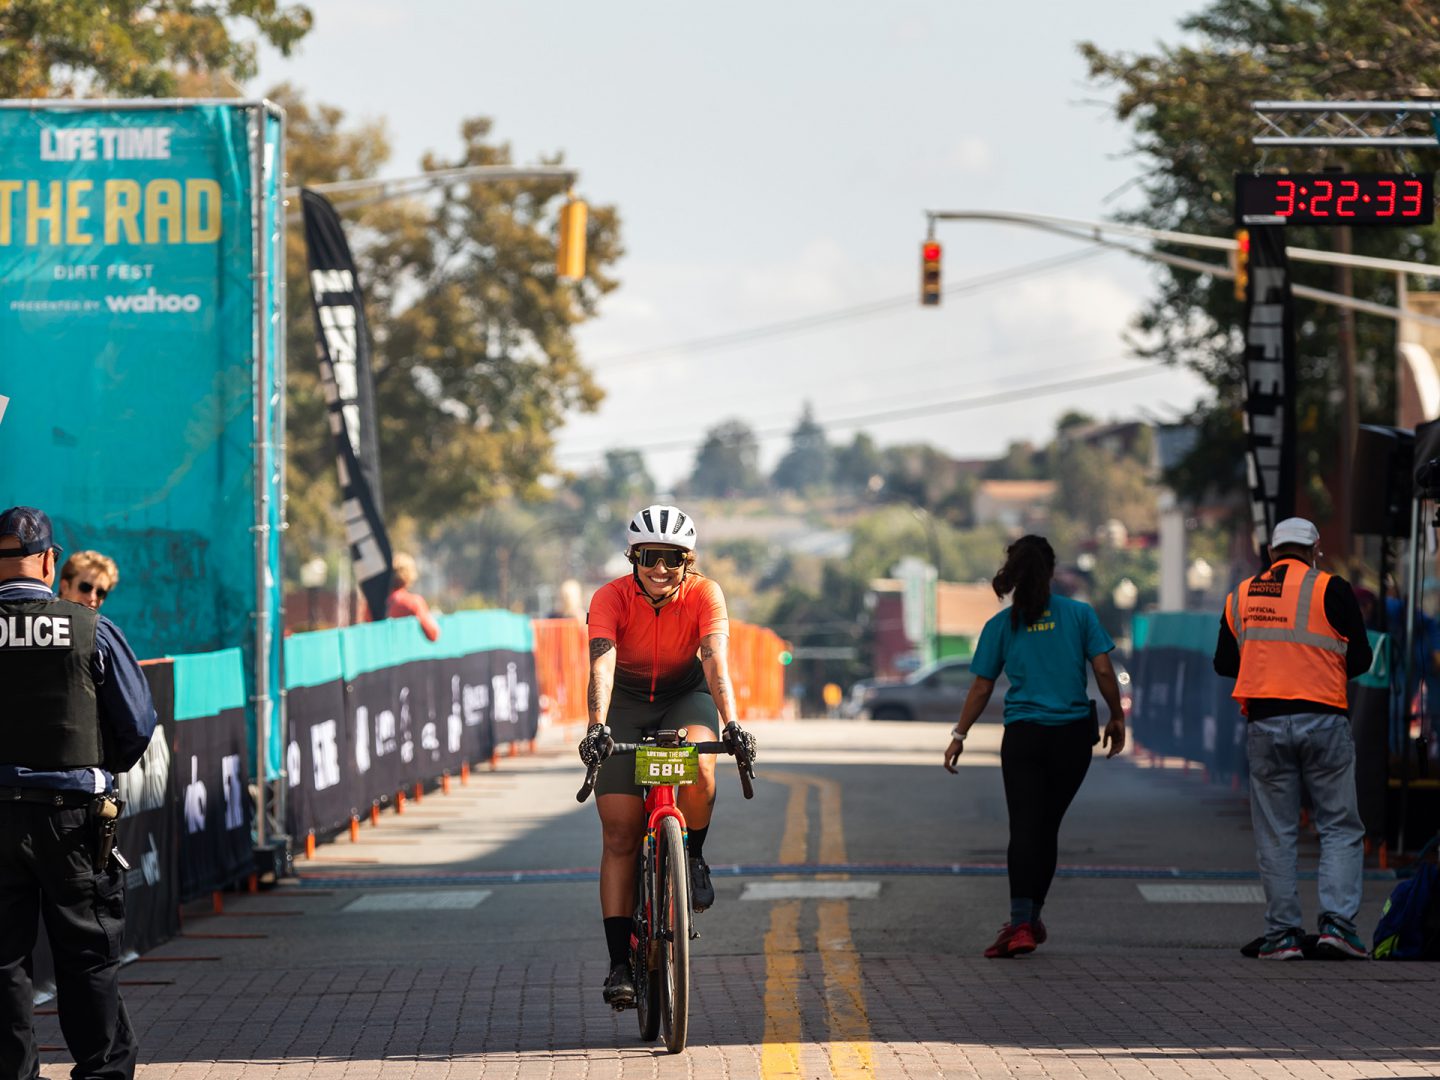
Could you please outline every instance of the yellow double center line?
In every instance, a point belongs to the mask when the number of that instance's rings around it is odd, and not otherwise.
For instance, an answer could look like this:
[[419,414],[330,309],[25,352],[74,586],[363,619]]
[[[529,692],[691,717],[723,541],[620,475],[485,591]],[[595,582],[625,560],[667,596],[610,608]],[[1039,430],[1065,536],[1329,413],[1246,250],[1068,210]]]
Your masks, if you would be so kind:
[[[859,962],[850,932],[848,900],[819,901],[816,943],[824,974],[824,1000],[828,1039],[823,1047],[832,1077],[838,1080],[874,1076],[871,1040]],[[805,1077],[800,1055],[805,1044],[800,1000],[804,968],[799,929],[802,900],[788,900],[775,903],[765,942],[766,978],[764,1002],[766,1022],[762,1056],[762,1076],[769,1080]],[[839,783],[830,779],[769,771],[767,779],[785,784],[790,791],[780,851],[780,863],[801,864],[807,860],[809,824],[807,808],[810,789],[819,793],[819,862],[842,865],[846,860]],[[830,880],[844,880],[848,874],[823,875]]]

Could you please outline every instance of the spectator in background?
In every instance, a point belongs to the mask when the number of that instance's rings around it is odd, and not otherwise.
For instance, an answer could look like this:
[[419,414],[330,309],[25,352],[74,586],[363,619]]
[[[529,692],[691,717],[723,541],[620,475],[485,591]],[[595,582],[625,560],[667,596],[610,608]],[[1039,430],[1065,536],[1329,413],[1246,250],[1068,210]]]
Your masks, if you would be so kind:
[[572,578],[564,580],[559,587],[556,610],[551,614],[551,618],[570,618],[584,625],[586,619],[586,610],[583,594],[583,588],[578,580]]
[[413,616],[418,619],[427,638],[433,642],[439,639],[440,629],[424,598],[410,590],[418,578],[418,570],[415,559],[407,553],[397,552],[392,557],[393,578],[391,591],[387,600],[387,617],[394,618]]
[[119,577],[117,564],[110,558],[94,550],[84,550],[73,553],[66,561],[61,569],[58,594],[60,599],[77,603],[95,610],[99,609],[109,594],[118,584]]

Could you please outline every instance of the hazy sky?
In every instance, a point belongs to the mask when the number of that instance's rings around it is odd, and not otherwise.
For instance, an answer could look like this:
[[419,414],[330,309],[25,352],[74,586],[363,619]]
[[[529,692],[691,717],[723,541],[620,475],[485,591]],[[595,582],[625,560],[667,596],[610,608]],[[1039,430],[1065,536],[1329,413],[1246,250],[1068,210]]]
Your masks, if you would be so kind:
[[[1047,439],[1060,412],[1075,408],[1106,417],[1175,413],[1205,391],[1195,377],[1168,371],[1082,390],[914,416],[903,411],[1130,368],[1121,334],[1147,294],[1151,269],[1125,254],[1097,254],[919,308],[918,277],[926,208],[1013,210],[1095,220],[1126,204],[1124,188],[1142,166],[1122,154],[1128,137],[1103,105],[1111,92],[1087,84],[1077,41],[1132,51],[1178,41],[1177,20],[1202,6],[1199,0],[997,3],[822,0],[738,1],[723,5],[550,3],[516,0],[310,0],[316,27],[291,60],[266,51],[256,91],[284,79],[356,119],[385,119],[396,152],[388,174],[411,174],[426,150],[455,154],[461,118],[486,114],[522,164],[559,150],[581,171],[580,194],[619,207],[627,253],[617,270],[622,283],[578,339],[608,398],[597,415],[574,417],[561,434],[561,464],[578,469],[597,463],[608,446],[694,445],[712,425],[739,416],[761,431],[767,467],[781,452],[806,400],[837,442],[863,427],[882,444],[928,441],[959,457],[994,456],[1015,438]],[[1085,250],[1084,246],[1024,228],[955,223],[941,226],[947,286]],[[729,347],[673,347],[723,335],[887,302],[900,302],[860,318],[839,318],[803,332],[761,334]],[[646,451],[651,470],[665,484],[689,472],[694,449]],[[863,420],[892,409],[897,419]]]

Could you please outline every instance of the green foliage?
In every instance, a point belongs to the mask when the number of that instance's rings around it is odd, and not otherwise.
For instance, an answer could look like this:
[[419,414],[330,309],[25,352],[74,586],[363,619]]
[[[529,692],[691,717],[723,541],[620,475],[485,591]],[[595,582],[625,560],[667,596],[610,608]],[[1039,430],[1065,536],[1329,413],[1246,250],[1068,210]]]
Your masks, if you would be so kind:
[[1131,444],[1114,447],[1080,437],[1085,429],[1073,426],[1059,430],[1049,450],[1049,474],[1057,484],[1051,510],[1070,517],[1091,534],[1108,521],[1119,520],[1130,534],[1154,532],[1158,526],[1156,495],[1151,476],[1150,457],[1152,439],[1148,428],[1138,427]]
[[256,75],[256,43],[235,35],[248,26],[286,56],[312,27],[311,9],[301,4],[283,5],[276,0],[119,0],[64,2],[53,0],[7,0],[0,4],[0,98],[133,97],[174,97],[186,76],[219,75],[240,83]]
[[[572,327],[594,314],[600,297],[617,285],[607,272],[620,255],[618,214],[610,205],[589,207],[587,275],[580,283],[561,282],[555,272],[556,217],[565,194],[557,180],[456,184],[431,198],[389,201],[342,212],[366,297],[373,347],[382,480],[387,517],[423,523],[426,531],[478,511],[511,494],[537,499],[545,495],[540,481],[555,472],[554,434],[569,412],[594,410],[602,394],[579,358]],[[289,289],[290,489],[298,559],[335,542],[335,464],[313,357],[314,325],[307,288]],[[373,176],[390,155],[382,126],[348,126],[340,109],[310,105],[290,87],[280,87],[271,95],[287,108],[290,173],[298,185]],[[426,155],[424,170],[511,163],[510,147],[490,141],[491,121],[476,117],[463,122],[460,151],[449,157]],[[291,282],[306,281],[303,236],[292,229],[288,271]]]
[[857,494],[867,491],[875,477],[883,477],[884,461],[883,456],[875,441],[867,432],[857,432],[848,446],[837,447],[833,451],[833,475],[835,486],[842,491]]
[[752,428],[744,421],[736,419],[723,422],[708,431],[699,449],[689,482],[689,493],[703,497],[723,497],[755,493],[762,489],[763,483],[758,464],[758,441]]
[[[1133,128],[1132,150],[1148,167],[1143,186],[1145,207],[1130,218],[1155,228],[1227,236],[1233,230],[1233,173],[1257,167],[1262,157],[1249,143],[1256,124],[1251,105],[1256,100],[1386,100],[1435,97],[1440,90],[1440,23],[1432,4],[1414,0],[1215,0],[1181,24],[1190,40],[1146,54],[1109,53],[1090,42],[1080,46],[1094,81],[1116,88],[1115,115]],[[1156,271],[1160,289],[1139,321],[1159,342],[1150,352],[1163,362],[1186,365],[1202,375],[1217,391],[1195,420],[1213,434],[1234,440],[1221,447],[1202,440],[1197,453],[1237,462],[1242,454],[1238,428],[1213,414],[1231,414],[1242,401],[1240,308],[1229,281],[1165,266]],[[1333,466],[1337,449],[1338,310],[1297,299],[1297,347],[1301,362],[1298,413],[1307,423],[1301,439],[1302,468],[1315,476]],[[1393,422],[1395,325],[1385,319],[1357,321],[1358,405],[1362,421]],[[1311,171],[1337,165],[1355,171],[1419,167],[1389,151],[1347,148],[1271,150],[1263,161],[1267,170]],[[1353,233],[1356,254],[1429,262],[1440,261],[1440,239],[1435,230],[1361,229]],[[1393,277],[1376,272],[1354,271],[1355,294],[1387,305],[1395,302]],[[1210,479],[1244,483],[1227,468],[1222,476],[1188,467],[1172,478],[1192,498],[1201,498]],[[1334,270],[1298,262],[1292,267],[1296,283],[1335,290]],[[1290,246],[1333,249],[1334,231],[1312,228],[1287,230]]]
[[828,485],[833,469],[833,456],[826,439],[824,430],[815,420],[811,404],[807,401],[804,405],[802,414],[792,434],[789,449],[778,463],[771,477],[771,484],[778,489],[799,492],[813,491]]
[[[984,479],[1017,480],[1046,479],[1047,453],[1028,441],[1015,441],[1008,444],[1005,454],[987,465],[983,473]],[[1062,421],[1079,415],[1070,412]]]

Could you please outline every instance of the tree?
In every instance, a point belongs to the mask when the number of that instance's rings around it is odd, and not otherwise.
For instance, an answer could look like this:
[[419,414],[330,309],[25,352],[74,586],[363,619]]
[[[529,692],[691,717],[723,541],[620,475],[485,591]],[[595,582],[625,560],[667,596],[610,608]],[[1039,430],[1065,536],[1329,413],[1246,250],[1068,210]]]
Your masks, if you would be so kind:
[[710,429],[697,453],[689,484],[693,495],[722,497],[758,492],[762,486],[758,465],[758,441],[752,428],[739,419],[724,422]]
[[853,493],[860,493],[869,489],[875,477],[883,477],[884,459],[875,441],[867,432],[857,432],[849,445],[834,450],[833,476],[838,487]]
[[1131,535],[1154,533],[1158,527],[1156,498],[1149,461],[1152,441],[1149,428],[1141,428],[1129,450],[1115,452],[1093,442],[1073,436],[1073,426],[1070,431],[1060,430],[1050,448],[1050,474],[1056,482],[1053,511],[1067,516],[1082,526],[1084,535],[1093,535],[1096,529],[1112,519],[1120,521]]
[[256,74],[256,42],[240,39],[236,33],[247,24],[285,56],[313,25],[311,9],[301,4],[283,5],[277,0],[216,0],[204,4],[188,0],[109,0],[105,3],[9,0],[0,6],[0,98],[133,97],[174,97],[185,74],[218,74],[240,83]]
[[[556,279],[555,220],[565,193],[558,181],[509,181],[498,184],[457,184],[432,197],[378,203],[355,211],[345,223],[366,298],[372,336],[382,477],[387,514],[415,519],[427,531],[508,496],[543,498],[542,480],[556,472],[553,435],[570,411],[592,411],[602,395],[578,357],[572,327],[593,315],[600,297],[618,284],[606,272],[620,254],[618,214],[612,206],[590,206],[586,278],[574,284]],[[319,505],[294,510],[320,527],[334,501],[334,461],[314,364],[314,330],[307,289],[289,289],[291,448],[290,491],[302,499],[313,490]],[[280,87],[272,95],[287,108],[291,175],[300,184],[373,176],[390,155],[382,127],[347,127],[340,109],[309,106],[291,87]],[[491,121],[478,117],[462,124],[460,151],[449,159],[427,154],[424,170],[510,163],[509,146],[490,142]],[[291,281],[305,281],[303,239],[293,229],[288,271]]]
[[776,488],[800,493],[820,488],[828,482],[832,471],[831,451],[826,439],[824,430],[815,420],[812,406],[807,400],[803,406],[801,417],[791,435],[790,447],[775,468],[771,480]]
[[[1191,42],[1141,56],[1106,52],[1091,42],[1080,46],[1095,81],[1119,88],[1114,113],[1134,128],[1133,151],[1149,168],[1142,186],[1145,207],[1128,217],[1156,228],[1227,236],[1233,227],[1233,173],[1254,168],[1258,156],[1248,139],[1255,126],[1251,102],[1281,99],[1387,100],[1435,96],[1440,90],[1440,30],[1431,5],[1417,0],[1214,0],[1201,12],[1180,23]],[[1188,365],[1208,380],[1217,392],[1193,420],[1208,431],[1237,439],[1221,456],[1239,462],[1242,448],[1239,427],[1212,414],[1235,413],[1242,401],[1240,309],[1229,281],[1165,266],[1157,271],[1160,288],[1138,323],[1159,342],[1146,352],[1165,362]],[[1339,312],[1297,300],[1298,415],[1309,418],[1299,455],[1302,474],[1319,478],[1336,459]],[[1357,320],[1357,386],[1360,420],[1393,420],[1395,325],[1387,319]],[[1308,171],[1339,164],[1351,171],[1386,170],[1406,164],[1389,151],[1306,149],[1270,152],[1266,168]],[[1440,241],[1434,231],[1356,230],[1356,253],[1427,262],[1440,260]],[[1355,292],[1364,298],[1394,304],[1394,283],[1391,275],[1355,270]],[[1333,231],[1292,227],[1286,241],[1299,247],[1334,247]],[[1334,290],[1333,270],[1297,263],[1292,271],[1298,283]],[[1201,469],[1183,469],[1170,479],[1189,497],[1202,497],[1193,481],[1205,479]],[[1202,440],[1200,449],[1213,456],[1218,449]],[[1232,483],[1240,487],[1243,475],[1234,471]]]

